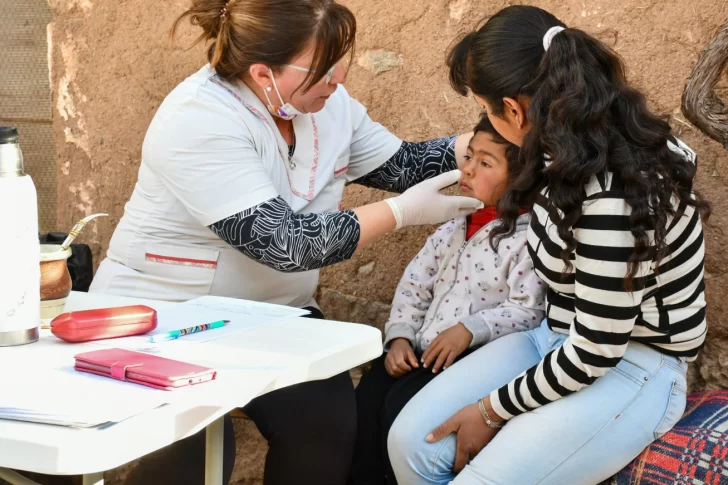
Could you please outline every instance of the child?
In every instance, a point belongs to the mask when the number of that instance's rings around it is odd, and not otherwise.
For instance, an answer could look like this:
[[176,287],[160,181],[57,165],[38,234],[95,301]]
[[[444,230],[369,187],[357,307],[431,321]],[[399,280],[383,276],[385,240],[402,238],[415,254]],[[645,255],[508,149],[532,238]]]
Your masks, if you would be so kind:
[[481,200],[487,206],[471,216],[450,221],[439,228],[427,241],[425,246],[409,265],[397,288],[389,320],[385,328],[385,354],[373,362],[370,371],[363,376],[357,389],[358,435],[349,485],[366,485],[397,484],[387,457],[386,445],[389,428],[407,402],[442,370],[480,346],[509,333],[532,329],[539,325],[544,315],[544,287],[535,273],[526,245],[526,232],[530,219],[529,214],[522,214],[517,221],[515,233],[491,244],[489,232],[498,224],[496,206],[507,186],[519,173],[518,148],[510,144],[496,132],[487,117],[483,115],[468,146],[459,186],[461,194]]

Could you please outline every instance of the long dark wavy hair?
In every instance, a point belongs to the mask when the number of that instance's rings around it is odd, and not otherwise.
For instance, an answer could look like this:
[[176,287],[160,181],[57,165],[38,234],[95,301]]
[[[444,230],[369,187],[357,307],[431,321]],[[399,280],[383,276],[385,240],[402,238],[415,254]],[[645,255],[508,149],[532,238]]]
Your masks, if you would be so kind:
[[[465,96],[470,91],[488,101],[497,117],[503,114],[503,98],[530,97],[530,103],[526,115],[532,126],[521,146],[523,169],[499,201],[500,225],[490,233],[495,240],[513,235],[520,207],[530,206],[541,189],[547,187],[552,217],[565,246],[561,254],[567,272],[573,267],[569,257],[577,246],[572,229],[580,218],[585,197],[584,187],[593,176],[611,171],[624,182],[626,202],[631,206],[631,230],[635,243],[624,280],[625,288],[630,290],[640,262],[661,259],[667,252],[666,237],[667,221],[675,212],[674,198],[695,208],[706,221],[710,214],[710,205],[692,190],[696,165],[668,147],[668,141],[674,141],[667,119],[650,111],[644,95],[628,84],[623,63],[617,54],[597,39],[578,29],[568,28],[554,36],[547,51],[543,44],[544,35],[553,26],[566,26],[553,15],[539,8],[530,6],[511,6],[501,10],[475,31],[467,35],[454,46],[449,54],[450,82],[456,91]],[[550,157],[551,163],[545,167],[544,153]],[[653,241],[647,236],[654,229]]]

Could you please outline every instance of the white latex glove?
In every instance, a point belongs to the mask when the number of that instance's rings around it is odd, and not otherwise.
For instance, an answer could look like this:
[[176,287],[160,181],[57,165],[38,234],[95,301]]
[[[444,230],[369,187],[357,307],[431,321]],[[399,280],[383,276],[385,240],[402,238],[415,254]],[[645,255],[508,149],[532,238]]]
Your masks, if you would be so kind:
[[448,196],[440,193],[440,190],[457,182],[461,176],[461,170],[453,170],[422,182],[410,188],[401,195],[386,200],[393,212],[396,220],[396,229],[407,226],[442,223],[460,217],[468,215],[484,207],[483,203],[475,198],[458,196]]

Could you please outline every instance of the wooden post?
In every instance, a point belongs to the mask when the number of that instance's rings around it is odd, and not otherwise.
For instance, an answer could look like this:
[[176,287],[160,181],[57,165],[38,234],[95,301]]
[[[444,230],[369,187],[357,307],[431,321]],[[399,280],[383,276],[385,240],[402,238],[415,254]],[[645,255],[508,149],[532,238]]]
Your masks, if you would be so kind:
[[682,98],[682,110],[687,119],[708,136],[721,143],[728,149],[728,106],[715,94],[714,89],[728,61],[728,22],[719,29],[715,38],[709,43],[701,54],[687,83]]

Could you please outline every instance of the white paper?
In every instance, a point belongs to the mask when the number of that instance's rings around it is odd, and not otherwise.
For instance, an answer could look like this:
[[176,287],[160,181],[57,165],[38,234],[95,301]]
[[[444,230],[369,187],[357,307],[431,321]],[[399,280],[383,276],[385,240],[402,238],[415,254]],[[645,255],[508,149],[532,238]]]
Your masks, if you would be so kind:
[[[308,314],[307,310],[277,305],[220,297],[206,296],[187,302],[165,306],[157,311],[158,325],[156,329],[142,336],[130,337],[100,341],[100,345],[117,346],[145,352],[162,352],[172,342],[198,343],[207,342],[243,332],[262,326]],[[228,324],[223,327],[186,335],[174,341],[154,344],[149,343],[149,337],[164,334],[173,331],[214,322],[220,320],[229,320]]]
[[270,390],[276,378],[285,367],[268,366],[228,365],[218,366],[216,380],[170,391],[157,389],[77,371],[70,365],[42,371],[36,368],[26,369],[23,375],[3,374],[3,392],[0,396],[0,418],[82,428],[118,423],[166,404],[183,404],[187,406],[216,406],[229,407],[244,406],[252,399]]
[[119,422],[170,402],[172,393],[76,371],[70,365],[41,372],[35,369],[18,374],[3,374],[3,392],[0,398],[0,418],[47,423],[79,427],[89,427],[107,423]]
[[251,317],[273,319],[279,320],[297,317],[309,314],[309,311],[297,308],[280,305],[237,299],[212,296],[204,296],[184,303],[184,305],[193,305],[209,309],[244,315]]
[[[308,311],[283,306],[217,297],[203,297],[189,302],[165,306],[157,310],[158,326],[154,331],[142,336],[96,341],[96,345],[126,348],[138,351],[156,351],[160,356],[211,367],[219,373],[215,381],[172,391],[164,391],[75,371],[71,365],[45,373],[33,367],[23,374],[23,379],[9,379],[0,396],[0,418],[25,420],[79,427],[86,427],[121,421],[164,404],[173,404],[178,401],[186,404],[243,406],[252,398],[271,389],[277,377],[288,372],[292,366],[301,365],[296,358],[276,353],[250,349],[242,351],[212,344],[198,345],[273,323],[305,315]],[[228,319],[228,324],[223,327],[187,335],[178,339],[156,344],[149,343],[150,336],[213,322]]]

